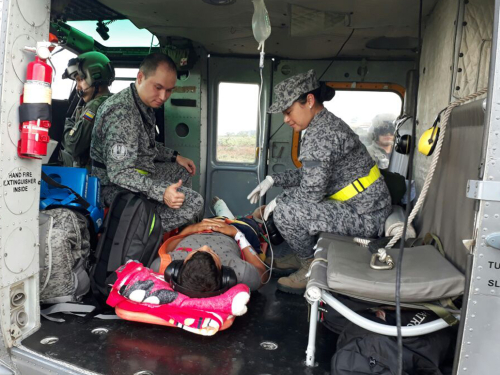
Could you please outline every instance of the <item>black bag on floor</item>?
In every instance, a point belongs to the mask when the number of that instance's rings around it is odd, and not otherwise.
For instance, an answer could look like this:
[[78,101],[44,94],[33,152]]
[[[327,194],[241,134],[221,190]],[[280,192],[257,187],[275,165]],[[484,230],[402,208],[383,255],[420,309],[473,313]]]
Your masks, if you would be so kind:
[[[367,374],[388,375],[397,375],[397,359],[398,351],[396,338],[370,332],[349,322],[340,335],[337,344],[337,350],[331,361],[331,375],[363,375]],[[440,368],[448,357],[453,354],[453,347],[454,333],[452,329],[448,328],[422,336],[403,338],[403,375],[443,375]],[[432,313],[420,311],[403,312],[402,321],[403,325],[417,325],[435,319]],[[380,318],[379,323],[385,323]]]
[[161,241],[163,232],[160,218],[155,211],[155,205],[142,195],[125,191],[118,193],[111,205],[104,222],[96,250],[94,262],[90,275],[93,294],[100,303],[104,302],[110,291],[110,285],[115,281],[107,278],[116,276],[114,271],[129,260],[135,260],[141,262],[144,266],[149,266],[156,255]]

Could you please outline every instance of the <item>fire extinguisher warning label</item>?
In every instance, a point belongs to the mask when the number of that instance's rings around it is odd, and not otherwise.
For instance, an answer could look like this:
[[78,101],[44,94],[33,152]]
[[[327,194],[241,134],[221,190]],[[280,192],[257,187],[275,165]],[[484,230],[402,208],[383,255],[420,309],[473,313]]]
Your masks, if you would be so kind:
[[39,192],[40,178],[36,173],[25,167],[17,167],[2,175],[2,184],[1,182],[3,199],[6,205],[11,212],[17,215],[27,212],[31,207],[40,193]]
[[52,91],[51,90],[50,84],[42,81],[27,81],[24,85],[24,92],[23,103],[44,103],[51,104]]
[[[37,179],[33,177],[31,171],[19,171],[17,172],[9,172],[7,178],[3,180],[4,189],[13,193],[20,193],[29,191],[30,185],[37,185]],[[11,187],[11,189],[5,189],[5,187]]]

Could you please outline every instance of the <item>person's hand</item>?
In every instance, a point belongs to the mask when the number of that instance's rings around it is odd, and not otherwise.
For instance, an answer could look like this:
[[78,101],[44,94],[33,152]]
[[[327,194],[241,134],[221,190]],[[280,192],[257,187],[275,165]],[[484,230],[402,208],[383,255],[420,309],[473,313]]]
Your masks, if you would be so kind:
[[203,224],[208,225],[209,229],[215,232],[223,233],[224,234],[229,236],[234,237],[238,231],[235,227],[226,223],[225,220],[219,219],[205,219],[200,223]]
[[169,207],[173,209],[179,209],[182,205],[185,199],[185,194],[176,190],[182,186],[182,180],[179,180],[178,182],[169,186],[165,191],[163,196],[163,200],[165,204]]
[[267,220],[269,216],[274,210],[277,204],[276,201],[276,199],[275,199],[270,202],[270,203],[266,205],[264,212],[264,220]]
[[191,176],[194,176],[196,172],[196,167],[195,163],[191,160],[187,158],[180,155],[178,155],[176,159],[176,162],[187,170]]
[[263,197],[269,189],[273,186],[274,182],[273,178],[270,176],[266,176],[266,178],[250,193],[247,197],[251,204],[254,204],[258,202],[260,197]]

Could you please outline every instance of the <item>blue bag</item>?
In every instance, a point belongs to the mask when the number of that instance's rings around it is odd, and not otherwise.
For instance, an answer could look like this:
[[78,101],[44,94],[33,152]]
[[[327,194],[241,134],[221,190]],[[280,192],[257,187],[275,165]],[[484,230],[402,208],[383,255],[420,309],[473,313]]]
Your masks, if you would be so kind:
[[89,219],[93,224],[93,229],[96,234],[103,223],[104,211],[100,199],[100,186],[98,178],[93,176],[88,176],[86,168],[42,166],[42,180],[40,192],[40,210],[56,207],[65,207],[77,209],[81,212],[85,212]]

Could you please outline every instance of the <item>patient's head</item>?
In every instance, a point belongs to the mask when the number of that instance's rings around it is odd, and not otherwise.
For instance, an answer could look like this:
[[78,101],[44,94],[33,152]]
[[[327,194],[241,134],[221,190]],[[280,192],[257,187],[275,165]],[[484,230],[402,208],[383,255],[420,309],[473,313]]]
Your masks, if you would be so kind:
[[[191,256],[187,258],[179,273],[178,284],[185,288],[199,292],[206,292],[218,290],[221,286],[221,274],[220,261],[215,253],[208,247],[205,246]],[[216,256],[219,264],[216,263],[215,258]]]

